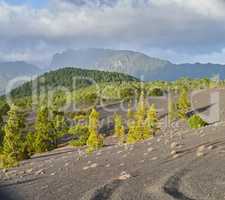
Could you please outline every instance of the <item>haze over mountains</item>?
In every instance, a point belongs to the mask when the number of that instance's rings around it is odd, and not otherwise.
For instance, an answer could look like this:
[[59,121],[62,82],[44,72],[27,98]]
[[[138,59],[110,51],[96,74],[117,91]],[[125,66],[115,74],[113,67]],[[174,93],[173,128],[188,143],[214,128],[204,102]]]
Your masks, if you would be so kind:
[[113,71],[125,73],[132,75],[136,77],[141,78],[146,81],[155,80],[174,80],[178,79],[182,77],[199,78],[206,77],[212,77],[218,74],[221,79],[225,79],[225,66],[217,64],[203,64],[199,63],[193,64],[174,64],[166,60],[150,57],[142,53],[132,51],[120,50],[98,49],[81,49],[79,50],[68,50],[54,55],[51,64],[52,69],[64,67],[76,67],[88,69],[95,69]]
[[174,64],[166,60],[151,57],[146,55],[142,53],[132,51],[124,50],[96,49],[91,49],[67,50],[61,53],[58,53],[53,56],[49,69],[42,70],[35,66],[22,61],[12,62],[0,62],[0,93],[3,93],[8,81],[16,77],[21,76],[27,76],[40,74],[44,72],[44,71],[55,70],[59,68],[69,67],[73,67],[87,69],[93,69],[118,72],[129,74],[146,81],[157,80],[175,80],[184,77],[196,78],[209,77],[209,78],[219,74],[220,79],[225,79],[225,65],[215,64],[203,64],[199,63],[193,64]]
[[41,72],[40,68],[36,67],[35,65],[29,64],[23,61],[18,61],[14,62],[0,62],[0,94],[4,93],[5,88],[9,81],[17,77],[26,76],[30,76],[39,74]]

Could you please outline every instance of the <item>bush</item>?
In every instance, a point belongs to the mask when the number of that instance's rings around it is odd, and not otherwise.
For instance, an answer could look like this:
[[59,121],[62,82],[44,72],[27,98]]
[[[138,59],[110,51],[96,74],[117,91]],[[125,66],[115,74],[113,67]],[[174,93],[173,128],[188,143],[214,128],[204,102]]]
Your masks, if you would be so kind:
[[90,134],[89,133],[88,127],[86,126],[79,125],[75,126],[71,128],[70,127],[69,134],[70,134],[74,136],[76,138],[70,142],[70,145],[77,147],[84,146],[87,144],[87,141]]
[[120,91],[120,96],[122,100],[128,100],[135,96],[135,92],[134,88],[122,88]]
[[163,96],[164,95],[164,91],[162,89],[158,88],[153,88],[155,89],[151,89],[149,93],[149,96]]
[[0,169],[14,167],[18,166],[18,161],[12,156],[4,154],[0,154]]
[[193,129],[197,129],[205,126],[209,124],[208,123],[204,121],[201,117],[197,115],[194,115],[188,119],[188,123],[189,127]]

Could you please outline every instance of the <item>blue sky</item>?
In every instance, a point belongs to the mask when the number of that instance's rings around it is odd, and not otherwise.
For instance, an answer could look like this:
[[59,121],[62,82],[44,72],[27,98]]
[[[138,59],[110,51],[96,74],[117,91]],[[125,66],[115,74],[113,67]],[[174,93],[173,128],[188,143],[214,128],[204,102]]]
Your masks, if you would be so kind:
[[53,54],[67,49],[92,48],[101,48],[124,49],[133,50],[143,52],[151,56],[166,59],[176,63],[191,62],[202,62],[225,63],[225,0],[0,0],[0,61],[17,60],[23,60],[37,64],[45,64],[49,63]]
[[45,6],[48,2],[48,0],[5,0],[5,2],[6,2],[13,5],[30,5],[35,8],[40,8]]

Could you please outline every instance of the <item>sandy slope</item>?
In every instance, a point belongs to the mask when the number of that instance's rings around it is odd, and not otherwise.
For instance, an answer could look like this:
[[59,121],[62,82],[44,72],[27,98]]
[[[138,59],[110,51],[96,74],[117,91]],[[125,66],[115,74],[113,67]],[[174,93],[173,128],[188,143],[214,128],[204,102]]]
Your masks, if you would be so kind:
[[75,200],[99,200],[104,199],[127,200],[134,200],[138,199],[143,200],[168,200],[172,199],[183,200],[217,200],[224,199],[225,195],[225,123],[221,122],[195,131],[189,129],[181,123],[177,124],[173,127],[164,129],[153,139],[133,145],[125,145],[121,146],[115,145],[114,138],[108,138],[107,141],[108,146],[88,156],[81,150],[69,148],[58,149],[52,152],[40,155],[36,155],[33,159],[24,161],[19,168],[11,169],[8,172],[0,171],[0,199],[13,199],[18,200],[22,199]]

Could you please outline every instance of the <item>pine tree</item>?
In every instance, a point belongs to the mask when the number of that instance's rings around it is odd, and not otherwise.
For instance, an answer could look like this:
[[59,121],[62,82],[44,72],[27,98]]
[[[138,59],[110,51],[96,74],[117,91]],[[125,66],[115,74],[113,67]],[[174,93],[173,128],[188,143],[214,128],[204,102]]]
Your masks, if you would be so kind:
[[120,143],[124,143],[125,135],[125,131],[121,116],[120,116],[116,114],[114,120],[115,127],[114,129],[115,135],[119,140]]
[[133,122],[134,123],[130,123],[128,129],[129,129],[127,137],[127,143],[129,144],[133,144],[141,140],[142,139],[141,136],[142,133],[139,131],[139,127],[137,123]]
[[2,117],[0,114],[0,149],[2,146],[4,135],[4,129],[3,131],[4,127],[3,129],[4,125],[4,122]]
[[146,126],[149,128],[150,132],[149,134],[151,135],[149,135],[150,137],[153,132],[153,136],[158,129],[158,121],[159,121],[157,116],[157,112],[156,108],[154,104],[152,104],[149,109],[147,113],[146,124],[147,122]]
[[36,138],[34,133],[33,132],[29,132],[26,136],[26,145],[27,151],[30,157],[31,156],[35,153],[35,140]]
[[145,123],[146,115],[146,107],[144,93],[142,92],[140,96],[139,101],[137,106],[137,110],[135,114],[135,121],[131,122],[133,123],[128,124],[129,132],[128,130],[127,141],[129,143],[134,143],[139,141],[142,140],[149,138],[150,132],[150,131],[146,125]]
[[127,116],[128,120],[131,120],[133,116],[133,114],[131,106],[131,102],[129,102],[128,105],[127,112]]
[[138,103],[136,113],[136,119],[139,120],[144,120],[144,119],[146,115],[146,108],[145,99],[144,92],[141,92],[141,93]]
[[14,105],[12,105],[9,112],[8,113],[8,119],[6,125],[4,129],[5,134],[3,142],[3,154],[5,158],[5,163],[3,164],[7,167],[12,166],[17,163],[17,162],[23,159],[28,155],[25,155],[25,146],[23,136],[24,135],[25,121],[23,113],[19,110],[19,108]]
[[188,94],[186,90],[184,89],[182,89],[182,90],[179,97],[178,102],[178,116],[182,119],[186,119],[186,115],[189,110],[190,106],[190,103],[188,98]]
[[102,147],[103,145],[103,140],[101,136],[100,136],[98,132],[99,122],[99,113],[94,109],[92,109],[92,111],[89,117],[89,127],[88,125],[89,132],[90,134],[88,139],[87,142],[88,147],[87,152],[90,153]]
[[177,109],[176,102],[173,101],[171,97],[172,96],[169,96],[168,101],[168,120],[170,125],[175,119],[176,121],[177,115]]
[[54,114],[53,120],[54,132],[53,137],[54,143],[57,147],[57,142],[60,137],[62,137],[68,132],[69,128],[68,124],[65,118],[62,114]]
[[55,147],[54,144],[54,133],[55,135],[53,123],[49,120],[49,112],[47,108],[46,107],[42,107],[38,112],[35,124],[35,151],[39,153],[48,151]]

